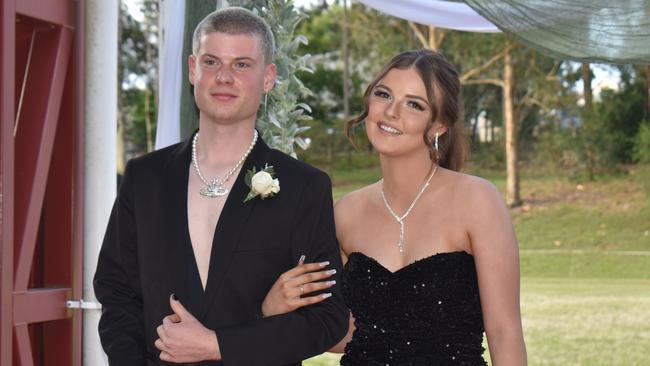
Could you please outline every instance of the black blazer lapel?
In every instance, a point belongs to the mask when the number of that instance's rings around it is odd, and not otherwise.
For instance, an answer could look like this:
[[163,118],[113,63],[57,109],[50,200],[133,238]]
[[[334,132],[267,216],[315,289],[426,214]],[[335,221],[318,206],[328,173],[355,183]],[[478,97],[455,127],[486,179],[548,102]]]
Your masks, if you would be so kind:
[[166,255],[168,272],[170,280],[170,290],[182,301],[188,297],[187,279],[186,251],[187,247],[191,247],[188,225],[187,206],[188,184],[188,171],[191,161],[191,138],[181,144],[173,152],[165,167],[164,192],[164,202],[162,211],[164,226],[160,229],[166,231],[164,245],[161,249]]
[[208,278],[206,286],[205,301],[199,319],[204,319],[207,311],[215,301],[215,297],[224,278],[232,259],[234,253],[239,243],[239,238],[258,199],[254,199],[243,203],[250,189],[245,183],[246,172],[254,167],[259,171],[268,160],[269,147],[259,138],[253,150],[244,163],[228,196],[222,211],[216,227],[212,245]]

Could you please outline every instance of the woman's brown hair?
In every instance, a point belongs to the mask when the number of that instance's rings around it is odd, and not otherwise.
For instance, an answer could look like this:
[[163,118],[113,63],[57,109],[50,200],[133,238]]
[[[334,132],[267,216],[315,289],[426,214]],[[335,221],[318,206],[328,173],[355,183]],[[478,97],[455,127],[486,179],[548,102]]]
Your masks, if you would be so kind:
[[[364,110],[360,115],[347,122],[346,132],[350,138],[352,128],[361,123],[367,118],[369,110],[369,99],[378,82],[392,69],[404,69],[415,68],[423,82],[426,89],[428,102],[431,109],[431,117],[423,134],[424,141],[429,149],[430,157],[442,167],[456,171],[460,171],[464,163],[468,149],[462,121],[459,121],[459,110],[458,101],[460,90],[460,82],[457,70],[439,53],[426,49],[403,51],[388,62],[379,74],[368,86],[363,97]],[[439,149],[437,153],[433,146],[433,140],[429,135],[435,121],[442,123],[448,130],[439,137]]]

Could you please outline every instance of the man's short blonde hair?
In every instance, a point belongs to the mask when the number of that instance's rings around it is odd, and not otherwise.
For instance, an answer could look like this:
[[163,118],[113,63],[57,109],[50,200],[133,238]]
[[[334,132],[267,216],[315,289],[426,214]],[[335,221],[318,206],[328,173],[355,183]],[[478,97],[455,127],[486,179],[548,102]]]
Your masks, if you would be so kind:
[[193,34],[192,47],[193,54],[197,55],[199,51],[201,37],[211,33],[223,33],[233,35],[247,34],[255,36],[259,38],[265,64],[271,64],[275,46],[273,34],[268,24],[260,17],[249,10],[238,7],[228,7],[211,13],[204,18],[197,26]]

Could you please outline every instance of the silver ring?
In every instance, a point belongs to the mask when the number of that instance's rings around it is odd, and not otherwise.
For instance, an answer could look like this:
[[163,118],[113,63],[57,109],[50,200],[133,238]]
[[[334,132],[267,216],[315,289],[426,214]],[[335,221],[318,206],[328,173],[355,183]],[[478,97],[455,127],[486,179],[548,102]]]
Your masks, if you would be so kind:
[[304,294],[304,288],[301,284],[301,286],[299,286],[299,291],[300,289],[301,294]]

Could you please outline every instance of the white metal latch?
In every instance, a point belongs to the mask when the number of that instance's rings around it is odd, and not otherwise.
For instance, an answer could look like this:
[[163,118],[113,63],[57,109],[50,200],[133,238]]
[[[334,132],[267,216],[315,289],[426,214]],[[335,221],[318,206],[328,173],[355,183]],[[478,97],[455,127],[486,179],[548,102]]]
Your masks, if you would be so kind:
[[97,310],[102,309],[102,305],[100,303],[91,301],[85,301],[82,299],[78,300],[68,300],[66,303],[66,308],[75,309],[80,309],[85,310],[90,309]]

